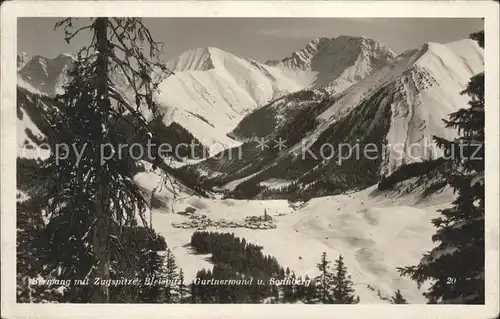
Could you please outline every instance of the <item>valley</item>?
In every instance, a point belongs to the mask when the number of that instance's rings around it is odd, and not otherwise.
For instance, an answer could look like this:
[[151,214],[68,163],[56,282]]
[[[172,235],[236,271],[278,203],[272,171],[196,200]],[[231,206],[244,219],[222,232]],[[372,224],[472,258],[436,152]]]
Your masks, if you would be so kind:
[[[452,139],[456,137],[455,131],[446,128],[442,120],[468,103],[467,96],[460,95],[471,77],[483,71],[483,51],[475,41],[466,39],[451,43],[428,43],[398,55],[381,43],[365,37],[340,36],[336,38],[318,38],[311,41],[302,49],[280,60],[262,63],[212,47],[192,49],[165,63],[173,73],[159,85],[158,101],[164,118],[153,127],[158,140],[175,146],[195,140],[201,147],[196,153],[169,159],[158,165],[148,158],[142,158],[132,178],[150,203],[146,217],[155,231],[164,237],[186,279],[193,280],[201,269],[214,269],[209,254],[196,254],[189,243],[195,231],[227,232],[254,244],[302,277],[319,275],[317,265],[323,251],[333,259],[342,254],[362,303],[385,303],[399,289],[409,303],[425,303],[426,299],[413,280],[401,276],[396,268],[418,263],[422,255],[433,248],[432,236],[436,231],[430,220],[439,216],[439,210],[450,206],[455,196],[445,184],[429,192],[434,167],[423,168],[421,175],[408,177],[403,170],[409,165],[437,158],[443,154],[432,141],[434,135]],[[64,75],[75,57],[63,54],[54,59],[18,54],[17,126],[17,156],[27,181],[37,184],[35,171],[52,151],[42,145],[52,131],[45,116],[58,108],[53,99],[68,80]],[[339,162],[340,153],[330,157],[302,156],[304,146],[312,156],[320,154],[326,145],[375,146],[378,152],[376,158],[348,157]],[[18,186],[18,204],[27,201],[36,187]],[[278,149],[270,144],[279,139],[286,141],[284,149]],[[119,122],[123,135],[130,134],[131,127]],[[270,142],[268,147],[259,147],[258,138]],[[138,136],[137,143],[145,143],[145,136]]]
[[[207,260],[210,256],[194,254],[189,245],[190,237],[196,229],[175,227],[181,223],[187,223],[191,217],[178,213],[191,206],[197,210],[192,216],[204,215],[215,221],[229,221],[242,224],[249,216],[264,216],[265,210],[276,225],[273,229],[253,229],[249,227],[228,227],[227,222],[220,225],[199,228],[207,231],[228,232],[245,239],[251,243],[263,246],[264,253],[275,256],[280,264],[288,266],[299,276],[313,277],[319,274],[316,265],[322,252],[326,252],[330,256],[342,255],[351,273],[356,291],[363,303],[388,303],[379,297],[378,292],[384,297],[391,297],[398,288],[410,303],[425,303],[422,293],[411,279],[399,277],[396,267],[417,263],[423,254],[432,247],[431,236],[435,229],[429,221],[440,214],[436,210],[449,206],[454,194],[447,188],[423,200],[418,189],[406,195],[391,191],[377,191],[375,186],[362,191],[311,199],[304,207],[294,210],[286,200],[255,200],[209,199],[178,193],[179,200],[173,200],[172,192],[166,189],[155,195],[164,203],[163,207],[152,209],[153,227],[165,237],[186,277],[194,278],[199,269],[213,267]],[[153,173],[142,173],[135,177],[140,186],[150,190],[156,187],[161,177]]]

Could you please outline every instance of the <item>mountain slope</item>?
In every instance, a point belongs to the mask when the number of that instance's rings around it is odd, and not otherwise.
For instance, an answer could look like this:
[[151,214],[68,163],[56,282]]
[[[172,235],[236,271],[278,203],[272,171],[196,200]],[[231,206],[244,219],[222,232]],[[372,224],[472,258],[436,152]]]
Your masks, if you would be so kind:
[[27,53],[23,52],[22,52],[17,55],[17,69],[18,71],[24,67],[28,61],[32,59],[31,58]]
[[[467,97],[460,95],[470,77],[483,70],[483,52],[473,40],[463,40],[448,44],[428,43],[418,49],[408,51],[395,58],[390,64],[355,84],[342,93],[330,104],[312,103],[276,131],[267,135],[268,140],[282,138],[287,140],[287,149],[280,151],[270,148],[260,152],[255,142],[247,142],[243,147],[243,159],[229,160],[227,156],[199,163],[190,169],[206,172],[202,181],[209,185],[221,186],[237,179],[242,180],[231,194],[235,196],[252,197],[273,193],[266,185],[272,180],[281,180],[281,190],[295,195],[299,192],[308,192],[310,196],[337,193],[353,188],[362,188],[376,183],[381,176],[387,175],[403,164],[436,157],[439,153],[432,144],[433,134],[450,138],[456,133],[445,128],[442,119],[467,103]],[[376,151],[367,155],[362,152],[369,143]],[[347,149],[355,150],[357,144],[361,152],[348,154]],[[339,145],[344,145],[343,158],[339,157]]]
[[[468,101],[468,97],[460,95],[470,78],[483,70],[483,52],[475,41],[467,39],[448,44],[428,43],[417,50],[411,50],[400,55],[394,63],[357,84],[343,97],[317,118],[325,127],[336,122],[344,114],[357,111],[361,101],[371,98],[382,90],[387,90],[388,96],[379,107],[390,106],[391,117],[389,129],[386,136],[388,145],[392,145],[390,153],[386,155],[382,169],[382,173],[390,173],[399,165],[435,156],[431,147],[426,150],[425,146],[431,143],[434,135],[450,138],[454,137],[454,131],[445,129],[442,120],[450,113],[465,105]],[[363,124],[371,128],[367,123],[375,124],[379,118],[370,119],[366,118]],[[309,137],[308,142],[312,142],[316,135]],[[314,133],[318,134],[323,131],[319,129]],[[401,146],[401,152],[394,148]]]
[[291,56],[285,58],[280,61],[268,61],[267,64],[290,70],[297,72],[310,72],[315,75],[312,85],[316,87],[327,85],[334,92],[341,92],[354,83],[363,79],[374,71],[384,66],[396,56],[394,52],[384,45],[372,39],[364,37],[355,37],[343,35],[335,38],[320,37],[310,42],[301,50],[293,52]]
[[37,91],[50,96],[61,93],[63,85],[67,83],[67,73],[73,62],[72,56],[65,54],[61,54],[52,60],[41,56],[37,56],[30,58],[24,53],[20,53],[18,56],[18,81],[20,85],[27,84],[28,88],[33,88]]
[[176,73],[166,79],[160,86],[161,93],[158,99],[164,104],[165,118],[173,120],[186,128],[205,145],[213,148],[213,153],[229,146],[237,145],[237,142],[226,136],[236,125],[246,113],[252,110],[257,106],[279,95],[301,89],[302,85],[286,77],[279,69],[267,66],[251,60],[239,58],[229,53],[216,48],[203,48],[186,51],[176,58],[167,62],[167,66]]
[[[204,145],[214,149],[212,153],[231,146],[238,145],[237,142],[226,136],[247,112],[279,95],[302,89],[304,85],[284,75],[281,70],[247,59],[243,59],[216,48],[201,48],[187,51],[165,64],[176,73],[161,83],[158,99],[163,106],[165,125],[170,125],[175,122],[189,132]],[[72,63],[72,57],[68,55],[60,55],[52,60],[39,56],[31,58],[22,52],[18,56],[18,85],[36,93],[52,96],[61,92],[61,88],[67,81],[66,72]],[[192,141],[186,141],[187,145]]]
[[280,129],[285,122],[289,121],[301,111],[307,112],[306,109],[311,109],[312,104],[320,105],[323,109],[327,103],[332,103],[344,91],[352,85],[364,79],[375,71],[388,65],[396,56],[393,51],[377,41],[364,37],[341,36],[336,38],[318,38],[307,44],[305,48],[280,61],[269,61],[265,63],[281,68],[283,72],[291,77],[308,78],[310,82],[307,89],[275,99],[246,116],[242,120],[231,134],[237,138],[261,137],[269,134],[271,130]]

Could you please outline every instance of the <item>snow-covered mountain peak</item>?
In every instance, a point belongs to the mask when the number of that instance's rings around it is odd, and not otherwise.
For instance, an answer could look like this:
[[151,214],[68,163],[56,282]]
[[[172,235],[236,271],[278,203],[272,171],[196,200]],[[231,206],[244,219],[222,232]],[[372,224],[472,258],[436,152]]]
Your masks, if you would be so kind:
[[74,53],[68,52],[67,53],[63,53],[59,54],[57,58],[64,58],[64,57],[73,59],[74,60],[76,59],[76,55]]
[[356,37],[343,35],[335,38],[319,37],[309,42],[303,49],[293,52],[290,57],[286,57],[280,61],[268,61],[267,64],[272,65],[283,65],[289,68],[301,70],[324,71],[325,66],[331,69],[336,66],[337,60],[344,60],[354,63],[360,54],[365,56],[388,60],[393,59],[396,55],[393,51],[381,43],[366,37]]
[[161,84],[159,88],[161,92],[159,98],[169,119],[188,129],[192,134],[206,145],[221,144],[223,148],[239,144],[225,135],[233,129],[245,114],[277,96],[302,89],[308,85],[310,81],[300,82],[296,79],[287,75],[279,68],[275,68],[250,59],[237,57],[233,54],[214,47],[206,47],[188,50],[166,63],[167,67],[176,72]]
[[205,47],[207,48],[197,48],[188,50],[182,53],[177,57],[168,61],[167,63],[167,67],[174,71],[205,71],[214,68],[211,55],[211,48]]
[[319,37],[309,42],[303,49],[293,52],[290,56],[278,61],[267,61],[266,64],[295,72],[312,73],[315,78],[311,84],[316,87],[321,86],[326,86],[332,94],[341,92],[351,85],[371,74],[372,72],[385,66],[396,57],[396,54],[389,48],[383,44],[367,37],[358,37],[342,35],[334,38],[323,37]]
[[43,94],[52,95],[60,92],[63,85],[66,84],[67,80],[66,72],[75,60],[71,55],[65,54],[61,54],[52,59],[37,55],[28,60],[20,67],[19,61],[28,55],[19,54],[18,57],[18,72],[19,84],[26,84],[27,88],[31,90],[35,90]]
[[196,48],[185,51],[175,58],[170,60],[166,63],[169,68],[174,71],[205,71],[213,69],[217,66],[224,66],[227,59],[237,60],[241,59],[230,53],[215,47],[204,47],[202,48]]
[[[207,146],[215,145],[214,150],[219,147],[223,148],[239,144],[225,135],[232,130],[243,116],[248,112],[277,96],[302,89],[307,85],[285,75],[281,69],[268,66],[249,59],[241,58],[215,47],[190,49],[177,57],[167,62],[167,66],[176,73],[160,83],[158,99],[162,105],[162,110],[165,115],[165,124],[170,125],[174,122],[182,127]],[[62,87],[69,81],[67,73],[75,58],[70,54],[61,54],[52,59],[39,56],[32,58],[18,70],[18,85],[34,93],[52,96],[62,92]],[[114,81],[126,92],[128,87],[119,77]],[[18,59],[22,61],[22,54]]]
[[426,43],[408,59],[409,64],[414,63],[412,69],[429,70],[436,75],[434,77],[439,77],[438,82],[444,82],[451,81],[456,82],[463,87],[468,81],[471,75],[476,73],[483,68],[483,51],[474,40],[466,39],[449,43],[443,44],[431,42]]
[[17,54],[17,69],[19,70],[23,67],[24,67],[27,62],[31,59],[31,56],[25,52],[21,52]]

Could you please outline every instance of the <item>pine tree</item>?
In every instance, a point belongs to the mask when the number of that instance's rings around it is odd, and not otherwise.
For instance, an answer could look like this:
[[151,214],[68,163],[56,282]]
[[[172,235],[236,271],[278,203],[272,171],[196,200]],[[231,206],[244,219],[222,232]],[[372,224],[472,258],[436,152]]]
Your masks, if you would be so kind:
[[172,303],[178,301],[178,282],[179,276],[178,271],[178,267],[176,264],[175,258],[170,248],[167,248],[165,256],[165,278],[167,282],[165,289],[165,295],[166,302]]
[[29,279],[57,279],[57,270],[45,270],[39,266],[43,261],[43,253],[44,245],[39,236],[40,232],[44,225],[40,211],[40,205],[43,200],[39,193],[23,202],[17,202],[17,208],[16,220],[17,228],[17,290],[17,302],[22,303],[32,303],[62,301],[64,296],[59,292],[58,288],[64,288],[63,294],[67,293],[67,287],[49,286],[41,284],[33,284]]
[[[197,284],[196,286],[193,280],[190,285],[189,287],[191,296],[190,301],[190,303],[198,303],[199,301],[199,290],[197,286]],[[199,272],[198,271],[197,276],[198,276]],[[201,278],[199,277],[197,277],[197,278]]]
[[292,271],[290,277],[291,282],[290,287],[290,296],[289,298],[290,302],[293,302],[297,300],[297,286],[296,282],[297,278],[296,275],[294,271]]
[[308,275],[305,275],[304,281],[310,281],[309,285],[308,286],[304,286],[304,302],[308,304],[316,303],[317,301],[316,296],[318,295],[315,280],[310,279]]
[[[54,111],[52,122],[53,133],[50,137],[53,151],[62,144],[69,147],[61,152],[53,152],[42,169],[52,177],[47,190],[47,200],[43,210],[50,220],[44,231],[46,238],[50,239],[50,250],[45,261],[54,269],[62,269],[61,276],[67,278],[99,278],[107,280],[114,276],[129,276],[140,267],[130,255],[139,253],[127,251],[123,235],[125,228],[136,227],[138,215],[146,226],[144,215],[147,205],[142,193],[132,179],[132,168],[135,162],[125,153],[105,160],[103,153],[118,149],[118,145],[128,144],[126,139],[117,132],[117,123],[127,115],[132,116],[138,132],[153,133],[141,110],[148,109],[155,119],[158,115],[158,106],[153,97],[159,83],[168,72],[158,58],[160,54],[160,44],[154,41],[140,18],[90,18],[90,24],[73,31],[73,18],[67,18],[57,23],[55,28],[64,27],[66,42],[84,30],[90,31],[92,38],[91,43],[79,51],[73,67],[69,74],[70,81],[64,88],[64,93],[54,98],[58,109]],[[113,299],[107,285],[96,285],[90,296],[86,292],[80,297],[87,301],[106,303]],[[128,97],[121,92],[116,83],[119,77],[125,78],[126,85],[130,90]],[[143,52],[144,46],[148,46],[148,53]],[[135,103],[129,102],[130,96]]]
[[[484,111],[484,72],[472,77],[462,94],[470,96],[469,105],[449,115],[448,119],[444,120],[446,127],[456,129],[460,136],[452,141],[441,138],[435,137],[438,146],[442,148],[447,159],[447,170],[445,174],[448,184],[454,189],[457,194],[451,208],[441,210],[442,217],[436,218],[432,221],[437,230],[432,240],[438,243],[436,247],[424,255],[419,264],[414,266],[399,268],[400,273],[409,277],[416,281],[419,285],[428,280],[432,280],[432,284],[425,295],[430,302],[442,303],[483,304],[485,300],[484,293],[484,270],[485,256],[484,235],[484,128],[485,124]],[[484,32],[483,31],[470,35],[483,47],[484,45]]]
[[321,273],[316,279],[316,288],[317,298],[323,303],[333,303],[333,298],[331,288],[333,279],[333,275],[330,268],[331,261],[328,260],[326,252],[322,252],[321,261],[316,265]]
[[304,280],[300,275],[297,279],[297,283],[294,288],[295,294],[295,299],[305,302],[307,292],[307,288],[304,283],[307,278],[307,276]]
[[317,297],[318,295],[317,288],[316,284],[314,280],[312,280],[308,287],[307,285],[306,291],[306,295],[305,302],[309,304],[314,304],[319,302],[319,300]]
[[179,284],[178,289],[179,303],[185,303],[189,301],[191,296],[190,295],[190,290],[188,286],[185,281],[184,274],[183,270],[181,268],[179,271]]
[[407,304],[407,302],[405,298],[402,295],[401,291],[398,289],[395,293],[395,294],[390,300],[391,304]]
[[[164,251],[167,247],[163,238],[151,229],[149,234],[145,227],[138,227],[126,231],[133,234],[127,241],[130,246],[130,251],[138,251],[136,265],[142,265],[142,269],[136,269],[134,277],[139,279],[143,284],[147,278],[152,278],[159,281],[160,283],[166,279],[165,257],[160,254],[160,251]],[[137,299],[141,302],[148,303],[161,303],[165,302],[165,285],[161,284],[155,284],[151,285],[143,285],[128,287],[118,287],[118,289],[130,289],[139,288]]]
[[347,268],[343,260],[342,254],[335,262],[333,278],[332,279],[332,286],[333,296],[335,303],[348,304],[352,304],[359,303],[359,297],[354,295],[354,290],[352,287],[353,283],[350,276],[347,272]]
[[[283,300],[283,302],[291,302],[294,298],[294,296],[293,285],[289,285],[287,284],[282,286]],[[288,280],[290,280],[294,279],[294,274],[290,271],[289,267],[287,267],[285,273],[285,275],[283,279]]]

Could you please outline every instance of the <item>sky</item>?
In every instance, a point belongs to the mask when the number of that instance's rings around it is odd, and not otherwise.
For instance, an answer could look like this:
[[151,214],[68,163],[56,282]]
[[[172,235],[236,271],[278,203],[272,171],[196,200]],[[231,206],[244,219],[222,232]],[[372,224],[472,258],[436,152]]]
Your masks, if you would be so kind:
[[[145,18],[144,23],[150,31],[154,39],[164,43],[164,59],[170,59],[189,49],[204,47],[217,47],[241,57],[251,58],[263,62],[272,59],[281,59],[302,48],[310,41],[318,37],[336,37],[340,35],[365,36],[381,42],[397,53],[418,47],[427,42],[445,43],[467,38],[470,33],[483,29],[483,20],[475,18],[304,18]],[[60,18],[30,18],[18,18],[18,31],[17,44],[18,52],[25,52],[32,56],[39,55],[52,58],[62,53],[74,53],[91,39],[88,33],[81,33],[68,44],[64,41],[63,29],[54,31],[54,25]],[[79,19],[74,25],[84,23],[86,19]]]

